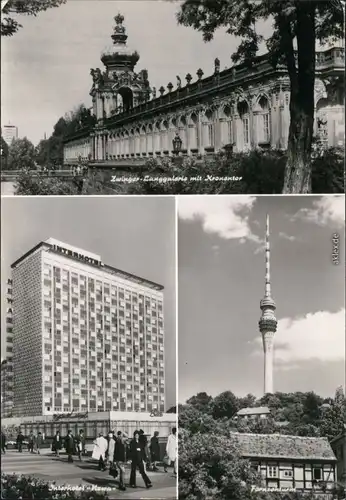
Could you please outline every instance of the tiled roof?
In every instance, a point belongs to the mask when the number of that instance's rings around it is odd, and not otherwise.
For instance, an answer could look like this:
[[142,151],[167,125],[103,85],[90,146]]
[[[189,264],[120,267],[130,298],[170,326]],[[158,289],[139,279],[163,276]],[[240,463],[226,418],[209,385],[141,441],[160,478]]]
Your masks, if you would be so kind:
[[329,443],[327,438],[318,438],[294,436],[278,434],[255,434],[231,432],[230,437],[232,443],[238,449],[240,454],[244,457],[251,458],[273,458],[278,459],[282,458],[297,459],[320,460],[336,460],[335,456]]
[[238,416],[251,415],[270,414],[270,411],[268,407],[248,407],[240,410],[237,413]]

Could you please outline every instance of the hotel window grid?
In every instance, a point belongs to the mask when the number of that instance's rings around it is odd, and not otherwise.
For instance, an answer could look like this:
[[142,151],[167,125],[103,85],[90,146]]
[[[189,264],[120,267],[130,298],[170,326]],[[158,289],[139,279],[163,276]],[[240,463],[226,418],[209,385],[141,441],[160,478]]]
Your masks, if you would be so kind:
[[[61,267],[44,264],[42,276],[43,284],[44,328],[42,335],[44,344],[43,403],[46,411],[111,410],[133,410],[138,409],[149,411],[154,407],[164,410],[164,397],[159,402],[153,399],[152,394],[159,391],[164,382],[164,369],[160,370],[156,385],[146,384],[146,378],[152,365],[157,366],[156,359],[163,341],[162,333],[162,303],[158,297],[152,297],[149,289],[147,293],[137,293],[132,289],[70,271]],[[152,327],[159,331],[157,341],[150,343],[145,337]],[[119,357],[121,345],[127,348],[124,359]],[[127,384],[121,385],[121,379],[125,373]],[[118,383],[123,391],[122,398],[118,390]],[[125,321],[123,325],[119,324],[121,319],[121,314]],[[91,390],[87,391],[87,383]]]

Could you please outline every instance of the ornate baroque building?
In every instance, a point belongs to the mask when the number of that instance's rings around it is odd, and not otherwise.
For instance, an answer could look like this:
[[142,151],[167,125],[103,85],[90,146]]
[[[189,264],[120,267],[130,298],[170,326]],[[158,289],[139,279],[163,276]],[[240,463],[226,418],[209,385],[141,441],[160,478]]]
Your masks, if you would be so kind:
[[[151,157],[163,157],[172,155],[172,140],[178,132],[182,142],[181,155],[202,155],[214,153],[231,144],[234,151],[244,151],[258,147],[286,148],[289,126],[290,83],[286,68],[282,63],[273,68],[267,55],[259,56],[251,69],[242,64],[220,71],[220,61],[216,58],[213,74],[205,78],[201,69],[197,71],[195,82],[191,74],[186,75],[184,85],[178,75],[175,90],[171,82],[157,90],[149,84],[147,69],[135,73],[135,67],[140,58],[138,52],[129,50],[123,16],[119,14],[115,19],[116,25],[112,36],[113,45],[102,52],[101,59],[106,71],[91,69],[93,83],[90,93],[95,124],[81,128],[65,140],[64,161],[67,166],[84,159],[96,164],[115,165],[120,162]],[[323,51],[318,51],[316,56],[315,113],[315,135],[319,137],[324,145],[335,146],[344,144],[344,114],[343,97],[344,47],[331,47]]]

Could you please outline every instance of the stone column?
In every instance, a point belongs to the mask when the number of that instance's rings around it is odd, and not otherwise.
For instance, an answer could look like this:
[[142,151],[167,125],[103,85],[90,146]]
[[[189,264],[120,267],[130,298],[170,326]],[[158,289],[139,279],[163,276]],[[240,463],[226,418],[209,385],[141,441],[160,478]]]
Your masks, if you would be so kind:
[[252,136],[253,138],[251,142],[252,142],[252,147],[257,147],[259,143],[259,142],[263,142],[264,138],[264,130],[262,131],[260,127],[265,125],[261,123],[261,116],[258,110],[253,112],[252,129]]
[[222,127],[218,108],[215,114],[214,129],[214,144],[215,152],[221,150],[222,144]]
[[198,120],[197,124],[198,136],[198,145],[197,145],[199,152],[199,154],[204,154],[203,136],[202,119],[201,112],[198,112]]
[[284,116],[284,105],[281,101],[279,104],[279,145],[280,149],[284,149],[285,145],[285,130],[284,125],[285,127]]
[[240,136],[241,128],[240,117],[238,113],[237,113],[233,115],[233,132],[234,150],[238,152],[242,151],[241,150],[242,144]]

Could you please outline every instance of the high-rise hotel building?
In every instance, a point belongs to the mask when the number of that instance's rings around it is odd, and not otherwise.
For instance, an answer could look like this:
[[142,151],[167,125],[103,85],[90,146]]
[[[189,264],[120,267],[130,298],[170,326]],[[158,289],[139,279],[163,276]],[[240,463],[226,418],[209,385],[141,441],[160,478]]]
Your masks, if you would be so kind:
[[164,326],[163,311],[163,286],[119,270],[109,265],[103,264],[100,256],[50,238],[46,242],[41,242],[12,264],[14,326],[13,349],[14,383],[14,415],[19,416],[47,415],[60,412],[134,411],[147,412],[164,412],[165,406]]

